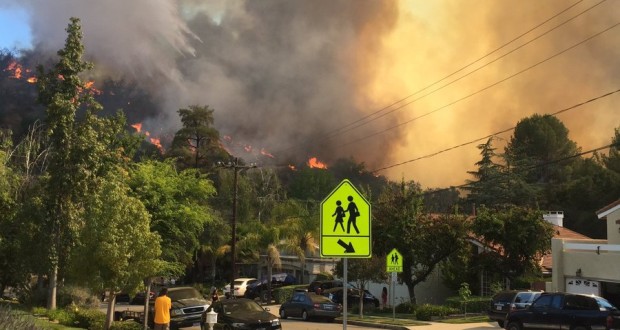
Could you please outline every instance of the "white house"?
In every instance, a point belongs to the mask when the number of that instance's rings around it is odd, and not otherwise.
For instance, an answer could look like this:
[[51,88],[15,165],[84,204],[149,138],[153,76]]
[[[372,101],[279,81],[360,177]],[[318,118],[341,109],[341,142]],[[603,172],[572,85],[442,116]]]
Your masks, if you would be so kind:
[[620,306],[620,199],[597,211],[598,218],[607,222],[607,239],[578,239],[552,238],[552,282],[547,284],[546,291],[559,292],[590,293],[605,297],[616,306]]

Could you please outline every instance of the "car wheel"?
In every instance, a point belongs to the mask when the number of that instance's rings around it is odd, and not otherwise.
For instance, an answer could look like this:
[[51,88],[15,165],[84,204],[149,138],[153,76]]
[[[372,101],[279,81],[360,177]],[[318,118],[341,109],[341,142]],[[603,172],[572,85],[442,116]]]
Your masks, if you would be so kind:
[[266,303],[270,302],[268,300],[269,296],[267,291],[263,291],[262,293],[261,291],[261,301]]
[[280,317],[283,319],[287,319],[288,316],[287,315],[284,309],[280,309]]
[[304,321],[307,321],[309,317],[307,311],[305,310],[303,310],[301,316]]
[[497,322],[500,328],[504,328],[504,321],[500,321],[502,320],[498,321]]
[[506,328],[506,330],[522,330],[522,326],[517,322],[510,322]]

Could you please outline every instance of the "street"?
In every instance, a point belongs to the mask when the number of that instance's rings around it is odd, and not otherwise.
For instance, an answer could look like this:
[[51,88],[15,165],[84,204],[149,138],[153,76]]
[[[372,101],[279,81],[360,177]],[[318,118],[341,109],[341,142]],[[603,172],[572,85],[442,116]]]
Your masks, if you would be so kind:
[[[436,322],[428,325],[410,326],[409,329],[418,330],[476,330],[501,329],[496,322],[486,322],[459,324],[436,323]],[[343,329],[343,325],[339,323],[329,323],[317,321],[303,321],[300,319],[290,318],[285,320],[281,320],[283,330],[295,329],[293,330],[332,330]],[[123,311],[127,310],[134,311],[142,311],[144,307],[137,305],[117,304],[115,310],[116,311]],[[350,323],[347,324],[347,329],[371,329],[370,327],[354,325]],[[264,306],[269,309],[274,315],[278,315],[279,305]],[[181,329],[188,330],[200,330],[200,327],[196,326],[197,327],[187,327]],[[102,303],[100,309],[105,312],[108,303]]]

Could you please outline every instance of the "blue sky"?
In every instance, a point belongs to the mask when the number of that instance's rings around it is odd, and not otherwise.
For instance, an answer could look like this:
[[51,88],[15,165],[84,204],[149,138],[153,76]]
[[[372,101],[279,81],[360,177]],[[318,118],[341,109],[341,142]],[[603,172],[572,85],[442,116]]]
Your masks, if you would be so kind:
[[27,48],[31,47],[31,40],[30,29],[27,23],[28,16],[24,10],[13,8],[10,9],[4,8],[0,10],[0,49]]

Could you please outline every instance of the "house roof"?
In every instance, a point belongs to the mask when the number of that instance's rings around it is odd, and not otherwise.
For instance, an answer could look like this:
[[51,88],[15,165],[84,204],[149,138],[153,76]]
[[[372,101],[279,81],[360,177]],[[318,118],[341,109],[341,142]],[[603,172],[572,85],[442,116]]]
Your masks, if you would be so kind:
[[[554,238],[571,239],[592,239],[589,237],[571,230],[561,226],[553,225],[555,231]],[[544,273],[550,273],[552,269],[553,260],[552,253],[548,253],[541,258],[540,264]]]
[[620,199],[619,199],[614,202],[608,205],[597,211],[596,212],[597,215],[599,219],[605,218],[607,215],[619,209],[620,209]]

